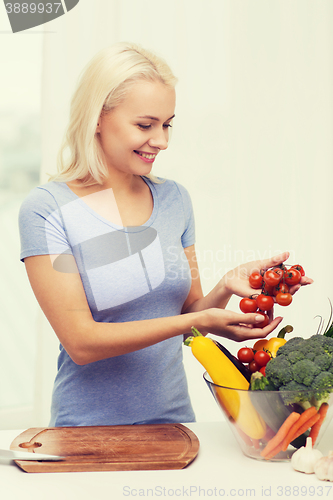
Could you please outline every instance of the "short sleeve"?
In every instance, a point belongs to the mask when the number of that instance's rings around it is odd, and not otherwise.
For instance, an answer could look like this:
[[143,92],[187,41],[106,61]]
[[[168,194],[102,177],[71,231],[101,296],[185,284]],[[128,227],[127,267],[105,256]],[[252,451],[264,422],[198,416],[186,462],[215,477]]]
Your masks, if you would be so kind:
[[62,253],[71,254],[71,250],[62,221],[61,213],[53,195],[43,188],[35,188],[22,203],[19,213],[19,227],[21,246],[20,258],[22,262],[26,257],[39,255],[62,254]]
[[183,248],[189,247],[195,243],[195,222],[192,203],[190,196],[188,192],[182,185],[177,183],[177,186],[181,195],[182,199],[183,206],[185,218],[185,226],[184,231],[182,235],[181,240]]

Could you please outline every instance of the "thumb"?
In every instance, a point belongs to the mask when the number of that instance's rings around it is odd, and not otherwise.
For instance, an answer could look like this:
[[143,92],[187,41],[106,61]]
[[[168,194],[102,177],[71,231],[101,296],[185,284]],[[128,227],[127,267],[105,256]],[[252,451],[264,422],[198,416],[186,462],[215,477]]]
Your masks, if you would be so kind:
[[261,269],[266,270],[270,268],[271,267],[281,264],[286,261],[289,257],[289,252],[284,252],[282,253],[274,256],[270,258],[261,260]]
[[242,315],[242,319],[240,323],[252,325],[251,324],[260,326],[260,323],[264,322],[266,319],[266,318],[263,314],[253,313],[246,313]]

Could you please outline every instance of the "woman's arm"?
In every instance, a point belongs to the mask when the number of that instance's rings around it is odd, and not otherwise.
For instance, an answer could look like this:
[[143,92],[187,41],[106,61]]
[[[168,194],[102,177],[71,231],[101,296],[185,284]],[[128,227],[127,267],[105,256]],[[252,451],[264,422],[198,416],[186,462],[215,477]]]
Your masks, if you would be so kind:
[[27,257],[24,262],[33,291],[43,311],[63,346],[74,362],[81,365],[138,350],[175,336],[182,335],[189,333],[192,325],[196,326],[202,333],[211,333],[239,341],[251,338],[259,338],[267,336],[277,325],[281,319],[277,318],[270,325],[261,329],[254,326],[259,323],[255,314],[240,314],[215,308],[169,317],[120,323],[110,323],[96,322],[93,318],[88,305],[79,273],[69,273],[59,272],[54,269],[49,255]]
[[182,313],[195,312],[204,310],[210,308],[215,308],[215,307],[224,309],[227,305],[232,294],[232,292],[227,288],[222,280],[212,289],[210,293],[205,296],[203,294],[200,277],[196,255],[195,246],[193,245],[184,249],[185,254],[188,260],[191,272],[192,282],[190,291],[184,304],[182,309]]

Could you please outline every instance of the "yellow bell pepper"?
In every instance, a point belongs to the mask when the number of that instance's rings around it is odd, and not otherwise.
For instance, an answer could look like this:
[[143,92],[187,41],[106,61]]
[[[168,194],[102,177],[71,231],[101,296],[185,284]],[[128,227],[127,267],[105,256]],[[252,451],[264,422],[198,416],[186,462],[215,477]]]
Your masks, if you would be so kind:
[[293,331],[293,327],[291,325],[287,325],[279,332],[277,336],[270,339],[262,339],[258,341],[254,344],[253,349],[257,351],[260,350],[264,350],[268,351],[270,355],[274,358],[279,348],[286,343],[285,334]]
[[[227,356],[217,347],[212,339],[204,336],[194,328],[192,326],[192,332],[194,336],[186,339],[185,344],[191,346],[193,354],[206,370],[210,376],[213,383],[220,387],[215,387],[216,396],[221,406],[242,431],[251,438],[256,439],[260,439],[266,434],[266,424],[257,412],[251,402],[248,391],[249,387],[249,383],[247,380]],[[233,389],[240,389],[239,391]]]

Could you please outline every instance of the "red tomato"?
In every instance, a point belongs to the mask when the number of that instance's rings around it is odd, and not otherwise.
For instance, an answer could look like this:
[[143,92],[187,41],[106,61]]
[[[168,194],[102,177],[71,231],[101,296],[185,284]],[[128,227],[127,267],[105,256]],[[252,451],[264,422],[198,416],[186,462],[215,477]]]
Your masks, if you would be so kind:
[[274,301],[272,297],[268,295],[262,294],[260,294],[256,299],[256,303],[259,309],[263,311],[267,311],[272,309],[274,306]]
[[294,265],[290,267],[293,268],[294,268],[298,270],[301,274],[301,276],[305,276],[305,272],[302,266],[298,265]]
[[289,293],[285,293],[279,292],[276,296],[276,301],[279,305],[284,306],[288,306],[292,301],[292,295]]
[[289,291],[289,287],[285,283],[281,283],[281,282],[273,289],[273,293],[276,297],[277,294],[281,292],[282,293],[288,293]]
[[281,278],[283,277],[284,269],[286,268],[282,269],[281,267],[274,267],[273,270],[275,272],[281,276]]
[[254,353],[252,349],[251,348],[243,347],[238,351],[237,356],[240,362],[241,361],[243,363],[249,363],[253,360],[254,356]]
[[264,367],[261,367],[259,371],[261,371],[259,372],[263,374],[263,376],[265,376],[265,372],[266,366],[262,366]]
[[273,269],[265,272],[264,277],[264,281],[270,286],[276,286],[280,281],[282,279],[282,275],[280,275],[280,273]]
[[261,367],[266,366],[268,362],[271,358],[267,351],[261,350],[259,351],[257,351],[254,356],[254,361]]
[[299,283],[301,279],[301,274],[298,270],[294,268],[290,268],[289,270],[284,273],[284,280],[286,284],[291,285],[295,285]]
[[260,322],[257,325],[256,323],[256,328],[263,328],[269,324],[269,319],[268,315],[261,311],[257,311],[257,314],[260,314],[264,316],[264,321]]
[[242,298],[239,305],[240,308],[243,313],[252,313],[256,311],[258,307],[255,299],[247,298]]
[[249,369],[251,372],[252,373],[259,371],[260,367],[254,360],[252,361],[251,361],[249,365]]
[[263,279],[260,273],[258,272],[254,272],[250,275],[249,280],[250,286],[255,289],[259,289],[262,288],[263,283]]
[[272,286],[267,285],[267,283],[264,283],[264,285],[262,289],[262,292],[268,295],[273,295],[274,287]]

